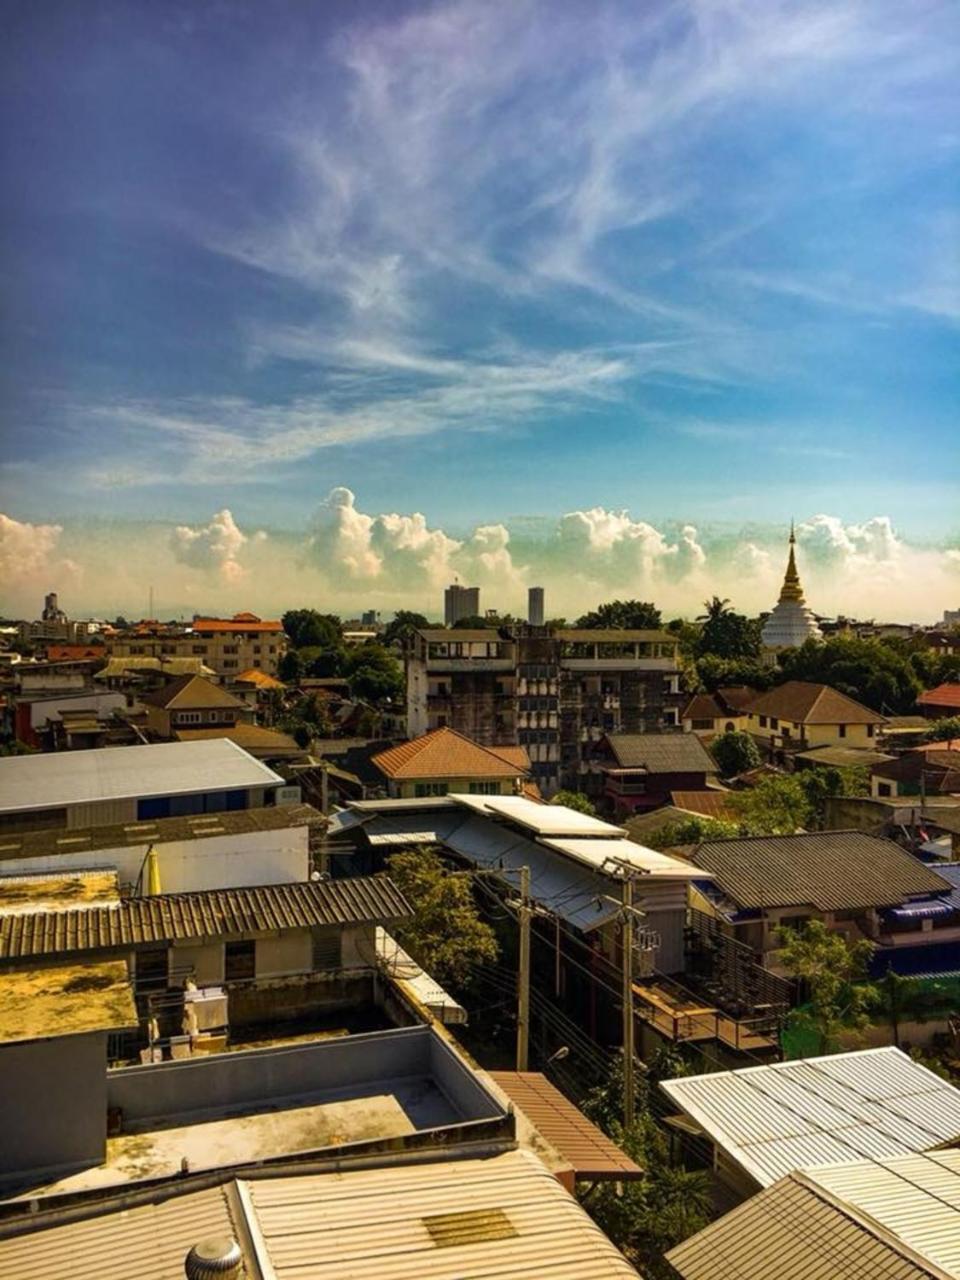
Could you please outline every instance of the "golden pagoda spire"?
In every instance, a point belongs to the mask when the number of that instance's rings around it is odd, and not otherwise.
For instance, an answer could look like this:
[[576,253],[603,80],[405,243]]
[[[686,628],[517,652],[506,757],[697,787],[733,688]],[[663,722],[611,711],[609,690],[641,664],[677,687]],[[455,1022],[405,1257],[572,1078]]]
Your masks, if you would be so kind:
[[793,602],[801,605],[805,603],[803,592],[795,562],[795,548],[796,542],[794,524],[792,519],[789,542],[789,554],[788,563],[783,584],[779,598],[780,602]]

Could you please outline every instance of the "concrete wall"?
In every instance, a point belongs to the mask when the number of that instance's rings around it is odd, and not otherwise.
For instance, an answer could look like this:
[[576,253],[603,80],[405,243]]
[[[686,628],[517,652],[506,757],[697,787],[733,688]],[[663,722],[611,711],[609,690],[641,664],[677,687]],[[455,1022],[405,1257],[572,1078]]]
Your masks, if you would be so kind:
[[[183,841],[173,841],[155,845],[160,865],[161,890],[165,893],[303,881],[308,879],[310,870],[308,827],[302,826],[269,831],[258,831]],[[117,868],[121,882],[135,883],[149,847],[146,843],[119,848],[74,852],[57,852],[49,857],[4,859],[2,865],[5,874],[57,872],[73,867],[90,869],[104,867]]]
[[93,691],[85,696],[76,696],[69,694],[58,696],[53,694],[47,699],[29,704],[31,729],[37,730],[42,729],[48,721],[59,721],[61,717],[61,710],[95,710],[100,718],[109,718],[113,711],[124,711],[126,707],[126,698],[122,693]]
[[115,1070],[107,1073],[108,1106],[122,1108],[124,1131],[250,1106],[267,1100],[277,1104],[301,1097],[348,1090],[354,1097],[366,1088],[389,1088],[391,1081],[432,1078],[465,1121],[498,1115],[497,1103],[481,1088],[468,1067],[425,1025],[350,1036],[339,1039],[252,1050]]
[[107,1113],[106,1032],[0,1046],[0,1177],[97,1165],[104,1159]]

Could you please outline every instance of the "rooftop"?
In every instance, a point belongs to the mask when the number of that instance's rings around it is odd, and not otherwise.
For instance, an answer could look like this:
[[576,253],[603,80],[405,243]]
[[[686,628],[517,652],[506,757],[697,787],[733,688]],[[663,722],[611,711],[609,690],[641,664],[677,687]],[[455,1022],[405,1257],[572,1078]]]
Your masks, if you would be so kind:
[[226,708],[231,709],[243,709],[246,704],[219,686],[197,674],[185,674],[152,693],[142,694],[140,701],[165,710]]
[[191,625],[194,633],[222,633],[259,632],[282,633],[284,628],[279,620],[263,620],[251,613],[241,613],[235,615],[230,619],[206,618],[195,617]]
[[286,687],[283,682],[257,668],[249,668],[232,677],[233,684],[251,684],[262,690],[282,690]]
[[895,1047],[884,1047],[664,1081],[660,1087],[732,1160],[763,1187],[792,1172],[814,1166],[847,1164],[867,1158],[880,1159],[926,1151],[960,1138],[960,1091]]
[[444,727],[384,751],[373,757],[372,762],[381,773],[394,780],[421,778],[499,778],[508,780],[530,772],[530,763],[524,748],[484,747],[452,729]]
[[117,1030],[136,1026],[138,1021],[131,990],[126,963],[122,961],[88,962],[31,969],[27,971],[5,971],[2,976],[3,998],[0,1002],[0,1043],[21,1042],[100,1031]]
[[0,760],[0,812],[13,812],[150,796],[275,786],[284,783],[281,777],[228,740],[219,738],[210,741],[143,745],[9,757]]
[[718,888],[741,909],[810,905],[822,911],[865,909],[871,907],[896,905],[910,898],[948,893],[951,887],[946,880],[892,841],[857,831],[828,831],[793,835],[745,837],[702,842],[692,853],[693,863],[713,873]]
[[124,899],[111,905],[57,906],[51,909],[0,913],[0,959],[13,959],[115,949],[137,945],[166,943],[181,940],[364,923],[385,923],[409,917],[412,909],[388,876],[370,877],[209,890]]
[[544,804],[522,797],[457,795],[452,797],[457,803],[493,817],[502,818],[542,835],[559,836],[590,836],[620,838],[623,833],[622,828],[560,805]]
[[619,766],[623,768],[642,769],[648,774],[691,773],[717,774],[718,768],[713,758],[696,735],[689,733],[610,734],[606,739]]
[[543,838],[542,843],[548,847],[600,870],[613,859],[626,864],[633,870],[657,878],[697,880],[704,878],[704,870],[691,863],[648,848],[630,839],[608,840],[565,838]]
[[5,916],[71,910],[79,911],[119,904],[120,897],[117,873],[111,869],[70,871],[57,874],[31,874],[0,877],[0,923]]
[[680,642],[674,634],[658,629],[630,629],[608,628],[587,629],[583,628],[562,628],[554,631],[554,637],[562,642],[575,643],[631,644],[636,643],[662,643],[675,646]]
[[683,790],[671,792],[672,806],[687,815],[697,815],[720,821],[735,820],[735,814],[729,803],[730,792],[719,790],[710,790],[694,791]]
[[175,731],[176,741],[189,743],[210,741],[216,738],[223,738],[255,756],[270,758],[305,754],[293,737],[282,732],[254,724],[238,724],[221,728],[179,729]]
[[265,806],[253,809],[226,811],[209,815],[155,819],[125,824],[111,824],[62,832],[58,830],[41,830],[22,833],[0,833],[0,865],[4,859],[45,858],[68,852],[92,852],[135,845],[158,844],[226,835],[242,835],[258,831],[270,831],[324,823],[323,815],[308,804]]
[[948,682],[921,693],[917,698],[917,704],[922,705],[930,705],[940,707],[952,707],[960,710],[960,682]]
[[865,748],[834,746],[824,746],[797,753],[795,758],[812,764],[838,768],[860,767],[869,768],[890,761],[895,757],[882,752]]
[[246,1257],[249,1274],[271,1275],[279,1280],[391,1280],[475,1280],[483,1275],[505,1280],[539,1280],[550,1275],[576,1280],[636,1279],[637,1273],[537,1158],[522,1150],[497,1155],[340,1172],[267,1176],[252,1169],[243,1179],[196,1192],[180,1186],[140,1207],[93,1205],[85,1218],[51,1225],[0,1241],[0,1266],[6,1275],[33,1280],[69,1273],[72,1280],[142,1280],[182,1280],[185,1255],[199,1240],[214,1235],[234,1236],[257,1255]]
[[798,681],[789,681],[764,693],[759,694],[744,708],[751,714],[764,715],[799,724],[882,724],[885,718],[828,685]]

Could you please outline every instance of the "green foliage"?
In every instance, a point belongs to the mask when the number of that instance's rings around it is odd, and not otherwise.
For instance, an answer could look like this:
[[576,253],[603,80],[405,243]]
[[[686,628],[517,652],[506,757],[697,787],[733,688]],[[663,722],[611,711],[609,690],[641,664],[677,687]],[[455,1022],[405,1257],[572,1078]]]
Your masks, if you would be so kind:
[[921,689],[921,683],[909,659],[881,641],[840,634],[821,642],[809,640],[800,647],[786,652],[781,659],[781,680],[796,680],[825,683],[876,711],[894,714],[910,712]]
[[8,743],[0,743],[0,757],[20,756],[37,753],[38,749],[18,739]]
[[726,799],[743,828],[751,834],[792,834],[801,828],[809,829],[817,815],[799,775],[769,775],[761,778],[756,786],[731,793]]
[[493,623],[484,617],[477,615],[470,615],[461,618],[453,624],[452,629],[495,629]]
[[955,739],[960,739],[960,716],[951,716],[931,722],[930,728],[923,735],[923,740],[927,742],[944,742]]
[[664,850],[683,845],[698,844],[708,840],[734,838],[742,833],[739,823],[701,816],[691,815],[687,820],[668,822],[644,839],[646,846],[655,850]]
[[600,1227],[637,1266],[641,1273],[652,1280],[666,1280],[674,1274],[662,1255],[707,1224],[713,1213],[711,1178],[707,1171],[691,1171],[670,1164],[669,1143],[651,1111],[651,1098],[658,1079],[689,1073],[689,1068],[675,1048],[660,1052],[664,1059],[659,1065],[654,1059],[646,1076],[638,1080],[635,1122],[626,1130],[621,1122],[623,1081],[622,1056],[618,1059],[607,1082],[587,1096],[582,1109],[645,1171],[643,1179],[623,1184],[621,1189],[610,1183],[599,1184],[584,1206]]
[[403,646],[410,641],[414,632],[429,626],[428,621],[424,615],[407,610],[398,610],[393,619],[386,627],[383,634],[383,643],[387,646]]
[[394,929],[398,939],[422,967],[443,983],[464,987],[469,985],[475,965],[497,961],[499,949],[493,929],[481,919],[473,898],[469,873],[455,873],[446,868],[436,850],[427,848],[395,853],[387,861],[388,872],[413,907],[414,917]]
[[810,996],[807,1004],[791,1012],[787,1022],[793,1027],[810,1031],[816,1038],[817,1054],[834,1053],[841,1045],[841,1033],[862,1031],[870,1023],[869,1009],[877,1000],[876,988],[864,982],[873,946],[867,939],[848,943],[841,935],[829,931],[822,921],[811,920],[800,930],[780,929],[781,946],[780,962],[787,972],[805,984]]
[[729,778],[745,772],[758,766],[761,762],[760,752],[753,738],[745,732],[732,730],[716,736],[710,746],[710,750],[723,777]]
[[679,641],[680,657],[688,662],[692,662],[696,654],[701,632],[701,628],[697,623],[693,623],[681,618],[669,620],[664,629]]
[[[908,647],[909,661],[924,688],[931,689],[943,683],[960,681],[960,654],[943,654],[929,648]],[[922,640],[918,640],[918,644],[923,644]]]
[[338,616],[327,614],[322,614],[312,609],[296,609],[285,612],[281,620],[284,630],[295,649],[311,648],[324,649],[339,648],[342,643],[342,624]]
[[341,647],[323,647],[310,645],[298,650],[297,654],[300,661],[302,674],[314,678],[329,678],[343,675],[347,652]]
[[309,726],[303,722],[299,722],[294,725],[292,735],[297,744],[302,750],[306,750],[310,744],[312,736]]
[[749,658],[732,659],[720,657],[710,652],[697,658],[696,669],[698,679],[697,687],[712,692],[724,687],[745,685],[758,691],[764,691],[771,687],[777,678],[777,669],[757,659]]
[[596,816],[596,807],[588,797],[582,793],[570,790],[560,790],[553,797],[549,803],[556,805],[560,805],[590,816]]
[[759,658],[761,650],[761,625],[758,621],[736,613],[729,608],[729,601],[716,596],[704,603],[706,613],[700,633],[697,648],[698,656],[710,655],[729,660],[749,660]]
[[870,773],[865,767],[839,767],[815,765],[804,769],[796,775],[803,787],[813,812],[812,822],[821,828],[824,824],[827,798],[839,796],[861,797],[870,795]]
[[278,678],[285,683],[294,684],[298,682],[303,674],[303,664],[299,653],[295,650],[291,649],[281,656],[278,666]]
[[589,612],[578,619],[575,626],[582,629],[659,629],[661,625],[661,613],[653,603],[634,600],[622,601],[617,600],[597,606],[596,610]]
[[874,985],[874,997],[870,1003],[870,1013],[873,1020],[889,1023],[893,1033],[894,1045],[900,1046],[900,1025],[905,1022],[924,1022],[949,1017],[955,1010],[955,994],[945,985],[899,975],[889,969]]
[[376,642],[369,642],[347,653],[341,667],[349,680],[351,692],[354,697],[377,704],[387,701],[401,701],[404,693],[403,669],[386,647]]

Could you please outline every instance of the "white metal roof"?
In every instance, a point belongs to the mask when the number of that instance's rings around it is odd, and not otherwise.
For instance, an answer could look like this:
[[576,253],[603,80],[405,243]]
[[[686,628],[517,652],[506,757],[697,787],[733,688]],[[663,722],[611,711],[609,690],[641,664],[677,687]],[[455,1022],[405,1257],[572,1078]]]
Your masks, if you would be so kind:
[[543,835],[556,836],[589,836],[618,838],[624,835],[624,829],[560,805],[543,804],[523,797],[505,796],[478,796],[457,794],[452,797],[456,802],[479,811],[502,817]]
[[954,1149],[912,1155],[879,1162],[865,1162],[804,1170],[803,1178],[831,1193],[870,1217],[924,1257],[942,1267],[952,1275],[960,1275],[960,1150]]
[[583,838],[543,838],[541,844],[600,870],[606,862],[609,874],[616,874],[617,866],[609,864],[612,858],[642,873],[659,878],[697,880],[710,879],[712,874],[693,864],[647,848],[630,840]]
[[894,1047],[885,1047],[665,1081],[660,1085],[666,1094],[705,1130],[709,1137],[763,1187],[795,1170],[872,1159],[883,1159],[924,1151],[960,1137],[960,1091]]
[[0,812],[13,812],[123,799],[282,785],[284,779],[226,738],[181,743],[163,743],[0,758]]
[[441,985],[412,958],[384,928],[377,926],[375,936],[376,955],[392,978],[410,988],[415,998],[445,1024],[466,1024],[467,1013]]
[[638,1274],[541,1162],[526,1151],[515,1151],[488,1158],[300,1177],[253,1179],[245,1182],[250,1210],[276,1279],[351,1280],[528,1280],[613,1280]]

